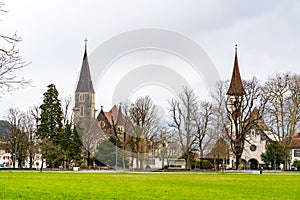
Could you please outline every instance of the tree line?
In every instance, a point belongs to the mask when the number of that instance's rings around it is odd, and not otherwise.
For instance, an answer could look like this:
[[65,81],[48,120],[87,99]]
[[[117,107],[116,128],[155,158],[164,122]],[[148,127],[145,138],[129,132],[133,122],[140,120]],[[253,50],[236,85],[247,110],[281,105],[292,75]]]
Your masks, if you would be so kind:
[[[44,98],[43,103],[39,106],[35,106],[27,112],[23,112],[16,108],[10,108],[5,118],[9,123],[11,132],[1,133],[1,139],[4,143],[6,151],[11,153],[13,162],[13,167],[17,167],[21,168],[27,161],[29,163],[29,167],[32,168],[33,162],[38,160],[47,161],[47,167],[63,167],[65,168],[71,165],[80,165],[82,161],[82,142],[77,131],[76,126],[73,125],[72,118],[68,114],[69,107],[71,102],[70,98],[65,100],[65,109],[62,109],[61,103],[58,97],[58,92],[53,84],[48,86],[48,90],[44,94]],[[39,167],[42,171],[44,162]],[[14,166],[17,160],[18,166]]]

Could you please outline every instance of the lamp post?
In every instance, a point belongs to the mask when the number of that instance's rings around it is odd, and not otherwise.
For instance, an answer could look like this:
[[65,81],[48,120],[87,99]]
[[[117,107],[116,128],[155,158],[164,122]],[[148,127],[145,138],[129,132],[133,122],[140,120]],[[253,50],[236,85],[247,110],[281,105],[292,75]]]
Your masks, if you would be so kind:
[[13,160],[13,168],[17,167],[16,166],[16,137],[14,137],[14,147]]
[[152,140],[152,168],[153,170],[155,166],[154,157],[154,145]]
[[116,171],[117,169],[117,136],[116,138],[116,143],[115,141],[116,150],[115,148],[116,154],[116,162],[115,160],[116,164]]

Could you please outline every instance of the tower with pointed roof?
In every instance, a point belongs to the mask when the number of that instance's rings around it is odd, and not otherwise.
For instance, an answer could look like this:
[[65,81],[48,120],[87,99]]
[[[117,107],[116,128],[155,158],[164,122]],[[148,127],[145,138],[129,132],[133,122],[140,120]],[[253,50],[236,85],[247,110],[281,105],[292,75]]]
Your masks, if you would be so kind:
[[229,88],[226,94],[229,96],[229,110],[234,113],[236,114],[232,115],[237,117],[241,115],[242,115],[243,99],[243,97],[246,93],[243,84],[240,74],[238,61],[237,52],[237,45],[235,45],[235,54],[233,70]]
[[95,114],[96,110],[95,109],[95,94],[91,77],[88,59],[87,52],[87,41],[85,38],[85,47],[83,59],[80,74],[75,93],[75,106],[73,110],[74,112],[74,121],[77,122],[81,119],[95,119]]
[[234,155],[234,159],[233,159],[232,163],[234,163],[236,169],[238,169],[240,163],[239,163],[243,152],[244,142],[241,131],[242,131],[243,123],[243,115],[244,99],[244,95],[246,94],[240,74],[238,62],[237,51],[237,45],[235,45],[235,53],[233,70],[229,88],[226,94],[228,95],[228,114],[231,122],[230,123],[230,130],[231,138],[235,141],[233,145],[232,146],[232,150]]
[[242,80],[240,74],[238,62],[237,53],[237,44],[235,48],[235,53],[234,66],[231,80],[229,88],[227,92],[227,95],[234,96],[242,96],[246,94],[246,93],[243,86]]

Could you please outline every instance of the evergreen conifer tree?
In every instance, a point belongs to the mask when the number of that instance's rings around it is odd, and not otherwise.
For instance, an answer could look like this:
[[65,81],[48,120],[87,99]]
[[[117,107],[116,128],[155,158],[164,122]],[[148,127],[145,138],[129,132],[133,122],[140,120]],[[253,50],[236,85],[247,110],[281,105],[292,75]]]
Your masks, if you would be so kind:
[[[58,92],[54,84],[50,84],[47,91],[44,94],[44,98],[43,103],[40,107],[41,113],[39,120],[38,128],[37,133],[38,138],[42,141],[41,146],[42,144],[42,157],[47,159],[48,162],[54,163],[59,158],[48,157],[48,155],[59,155],[57,154],[52,154],[55,152],[49,152],[50,149],[60,149],[59,144],[63,135],[63,126],[62,122],[63,118],[63,114],[60,101],[58,98]],[[52,144],[50,148],[49,142]],[[53,147],[53,145],[58,147],[58,148]],[[42,171],[43,164],[41,168]]]
[[63,126],[62,122],[63,118],[63,114],[60,101],[58,98],[58,92],[54,84],[49,84],[48,89],[44,94],[44,98],[43,103],[40,107],[41,111],[41,114],[38,127],[38,135],[40,139],[47,138],[51,139],[54,143],[58,143],[59,142],[59,138],[62,132],[62,128]]

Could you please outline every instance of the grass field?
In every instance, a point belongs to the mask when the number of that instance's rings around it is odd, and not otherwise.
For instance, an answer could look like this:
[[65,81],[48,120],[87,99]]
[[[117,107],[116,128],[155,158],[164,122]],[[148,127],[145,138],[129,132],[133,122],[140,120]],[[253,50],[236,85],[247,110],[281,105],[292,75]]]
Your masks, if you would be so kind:
[[251,174],[193,173],[171,173],[167,174],[155,173],[97,173],[75,172],[6,172],[2,171],[0,174],[0,199],[285,199],[300,199],[300,174],[283,173],[271,174]]

